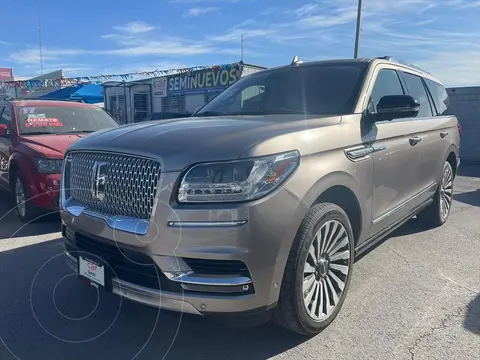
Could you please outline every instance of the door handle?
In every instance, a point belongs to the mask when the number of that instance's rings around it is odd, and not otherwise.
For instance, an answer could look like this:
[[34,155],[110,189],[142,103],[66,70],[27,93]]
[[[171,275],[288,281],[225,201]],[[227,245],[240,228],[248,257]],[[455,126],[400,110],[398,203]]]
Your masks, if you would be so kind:
[[446,131],[441,131],[440,133],[440,137],[443,138],[447,136],[448,134],[448,132]]
[[422,140],[421,138],[417,136],[412,136],[414,137],[410,137],[409,140],[410,144],[413,146],[417,144]]

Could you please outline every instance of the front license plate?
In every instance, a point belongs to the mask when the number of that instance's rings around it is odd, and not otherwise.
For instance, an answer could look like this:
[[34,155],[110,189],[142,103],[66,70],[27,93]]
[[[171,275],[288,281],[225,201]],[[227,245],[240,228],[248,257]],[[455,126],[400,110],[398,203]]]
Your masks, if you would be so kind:
[[101,286],[105,286],[105,269],[104,265],[92,260],[79,256],[79,275],[80,275],[88,279]]

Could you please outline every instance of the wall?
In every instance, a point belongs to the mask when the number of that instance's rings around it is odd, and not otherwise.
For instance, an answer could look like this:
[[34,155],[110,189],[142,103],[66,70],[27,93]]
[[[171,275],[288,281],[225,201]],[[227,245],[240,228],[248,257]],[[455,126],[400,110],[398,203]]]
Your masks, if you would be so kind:
[[463,162],[480,162],[480,86],[476,87],[449,88],[447,89],[452,105],[452,110],[456,115],[459,120],[462,127],[462,134],[460,155]]

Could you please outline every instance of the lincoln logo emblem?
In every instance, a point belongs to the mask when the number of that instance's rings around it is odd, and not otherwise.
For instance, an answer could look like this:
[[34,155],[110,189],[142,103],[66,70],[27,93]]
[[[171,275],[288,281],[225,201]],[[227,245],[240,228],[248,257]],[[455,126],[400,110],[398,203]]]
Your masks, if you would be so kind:
[[93,197],[101,201],[104,199],[105,195],[106,178],[107,168],[108,162],[103,162],[98,161],[94,163],[93,171],[92,188],[92,193]]

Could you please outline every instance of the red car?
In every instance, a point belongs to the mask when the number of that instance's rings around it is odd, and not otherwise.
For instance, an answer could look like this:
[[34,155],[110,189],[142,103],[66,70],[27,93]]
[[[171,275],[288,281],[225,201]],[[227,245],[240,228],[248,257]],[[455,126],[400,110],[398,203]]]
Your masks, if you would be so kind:
[[69,146],[79,138],[96,131],[119,126],[117,122],[102,109],[93,105],[68,101],[31,100],[26,101],[0,101],[0,186],[13,191],[16,202],[16,211],[20,219],[25,222],[33,220],[40,214],[40,210],[57,211],[59,203],[59,189],[60,175],[64,153]]

